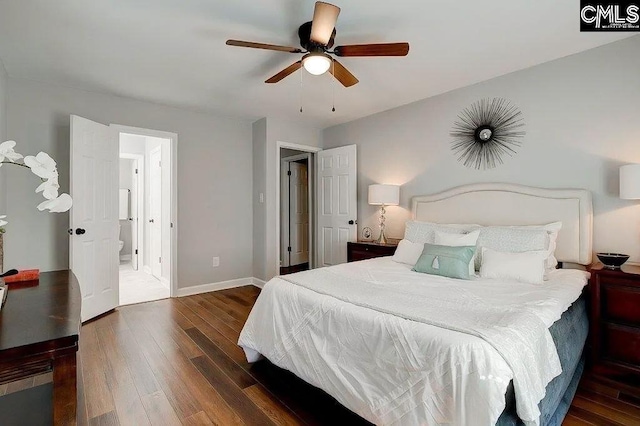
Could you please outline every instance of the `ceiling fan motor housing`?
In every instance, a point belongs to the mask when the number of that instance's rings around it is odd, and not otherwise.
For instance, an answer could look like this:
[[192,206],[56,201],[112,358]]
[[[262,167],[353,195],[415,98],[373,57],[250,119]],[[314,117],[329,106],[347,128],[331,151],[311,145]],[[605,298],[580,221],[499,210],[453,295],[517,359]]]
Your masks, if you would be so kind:
[[334,28],[331,36],[329,41],[326,46],[319,43],[314,42],[310,40],[311,32],[312,22],[310,21],[303,24],[299,27],[298,34],[300,41],[300,45],[305,49],[310,52],[324,52],[330,48],[334,45],[334,41],[336,34],[336,29]]

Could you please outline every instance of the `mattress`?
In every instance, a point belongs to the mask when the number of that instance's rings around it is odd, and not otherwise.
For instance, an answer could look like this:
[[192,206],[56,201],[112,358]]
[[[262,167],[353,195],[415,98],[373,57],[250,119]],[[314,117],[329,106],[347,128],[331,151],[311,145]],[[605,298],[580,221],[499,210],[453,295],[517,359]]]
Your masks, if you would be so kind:
[[[318,288],[301,286],[303,276],[292,275],[287,281],[277,277],[266,284],[241,334],[239,342],[251,363],[264,355],[274,364],[292,372],[309,383],[324,390],[354,412],[377,424],[495,424],[505,409],[505,392],[515,376],[510,363],[490,344],[478,336],[421,322],[419,318],[385,313],[385,305],[372,306],[347,302]],[[509,312],[524,311],[531,321],[542,323],[545,334],[580,295],[588,274],[578,271],[554,271],[543,286],[492,280],[461,281],[415,273],[406,265],[398,264],[387,257],[324,268],[337,279],[327,285],[339,289],[340,283],[360,284],[365,296],[368,288],[384,289],[391,303],[399,296],[405,297],[401,302],[419,309],[420,305],[441,297],[441,293],[466,294],[466,302],[501,306]],[[558,365],[543,385],[541,394],[535,404],[544,396],[544,388],[562,369],[552,342],[553,347],[540,354],[539,359],[555,361]],[[416,291],[416,298],[406,296]]]

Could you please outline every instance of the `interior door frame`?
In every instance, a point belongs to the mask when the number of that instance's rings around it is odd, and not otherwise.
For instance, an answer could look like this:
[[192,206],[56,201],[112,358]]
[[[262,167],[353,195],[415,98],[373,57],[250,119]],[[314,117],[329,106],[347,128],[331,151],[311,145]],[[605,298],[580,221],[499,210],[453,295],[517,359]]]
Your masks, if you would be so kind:
[[[301,160],[307,160],[307,183],[309,189],[312,178],[309,172],[313,158],[312,153],[308,152],[284,158],[281,159],[281,191],[285,189],[285,177],[287,177],[285,168],[288,163],[295,162]],[[281,225],[285,218],[290,222],[290,197],[283,197],[281,192],[280,204],[282,216],[279,219]],[[311,208],[314,206],[311,197],[311,191],[308,191],[307,205],[309,220],[309,235],[308,250],[311,258],[313,254],[311,236],[312,217]],[[281,241],[286,241],[290,235],[290,227],[284,230],[281,226]],[[284,258],[285,250],[285,245],[281,243],[280,252],[280,256]],[[290,258],[289,261],[281,265],[285,267],[290,266]]]
[[135,127],[115,124],[109,125],[114,128],[118,135],[118,142],[121,133],[125,133],[166,139],[170,141],[170,207],[170,227],[171,231],[170,238],[170,269],[171,269],[169,286],[170,292],[170,297],[177,297],[177,252],[178,230],[178,219],[177,208],[178,196],[177,171],[178,135],[175,133]]
[[[148,217],[150,217],[149,222],[158,220],[160,225],[158,230],[156,231],[160,233],[158,241],[160,246],[159,248],[160,260],[163,254],[162,251],[162,247],[164,239],[164,232],[163,228],[165,225],[162,220],[163,212],[163,205],[162,201],[163,195],[163,187],[162,182],[163,178],[162,173],[162,169],[160,165],[162,160],[162,146],[160,145],[153,148],[148,151],[148,156],[149,166],[149,192],[148,196],[149,200],[149,206]],[[156,224],[148,223],[149,263],[150,274],[155,277],[160,281],[162,281],[162,264],[161,260],[157,262],[153,259],[152,255],[157,247],[153,248],[152,240],[151,236],[154,230]],[[159,184],[160,200],[155,201],[159,204],[154,206],[160,210],[160,219],[155,217],[152,207],[152,200],[155,188],[155,184]],[[159,171],[159,182],[155,182],[155,179],[152,178],[152,172],[155,168],[152,164],[152,159],[155,155],[159,155],[160,158],[158,167]],[[159,268],[159,275],[154,275],[154,268]],[[154,218],[150,216],[154,214]]]
[[277,254],[275,258],[276,274],[279,275],[280,267],[281,239],[281,163],[282,160],[281,153],[282,148],[295,150],[307,153],[311,153],[313,158],[309,161],[308,170],[309,177],[313,172],[313,178],[309,180],[309,198],[312,209],[310,212],[310,221],[309,246],[311,250],[309,261],[309,268],[313,269],[317,264],[316,260],[317,254],[315,229],[316,221],[315,207],[316,199],[316,189],[317,185],[315,173],[316,153],[322,151],[322,148],[292,143],[280,141],[276,141],[276,171],[275,175],[276,183],[276,201],[275,205],[276,209],[276,228],[275,237],[276,245],[275,249]]
[[144,210],[144,155],[139,154],[123,153],[119,152],[119,158],[126,159],[130,159],[135,162],[138,173],[136,178],[138,187],[137,192],[137,198],[135,201],[137,204],[137,210],[138,214],[136,231],[138,234],[137,240],[138,244],[138,256],[137,260],[138,264],[138,270],[140,270],[143,262],[140,260],[144,258],[144,244],[140,244],[143,240],[142,236],[144,235]]

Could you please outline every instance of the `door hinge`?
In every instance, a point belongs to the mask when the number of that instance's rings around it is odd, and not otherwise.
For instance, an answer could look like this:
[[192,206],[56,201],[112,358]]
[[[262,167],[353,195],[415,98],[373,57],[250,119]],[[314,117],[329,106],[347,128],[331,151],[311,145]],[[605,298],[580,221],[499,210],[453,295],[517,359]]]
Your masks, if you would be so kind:
[[159,167],[161,167],[161,161],[158,162]]
[[292,250],[293,249],[289,246],[287,249],[288,252],[291,252]]
[[173,222],[170,223],[170,228],[173,228],[174,226]]
[[135,254],[138,255],[138,249],[135,249]]
[[159,263],[161,263],[161,257],[159,257]]
[[135,174],[138,174],[138,170],[136,167],[135,172]]
[[290,174],[292,174],[290,170],[288,172],[287,170],[287,175],[290,176],[292,175]]

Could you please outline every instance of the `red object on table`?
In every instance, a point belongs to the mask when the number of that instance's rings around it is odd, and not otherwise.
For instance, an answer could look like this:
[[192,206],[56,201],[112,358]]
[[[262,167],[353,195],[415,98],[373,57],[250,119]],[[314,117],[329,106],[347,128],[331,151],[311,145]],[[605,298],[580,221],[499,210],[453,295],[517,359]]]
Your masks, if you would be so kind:
[[19,271],[17,275],[8,276],[3,278],[5,283],[19,282],[24,281],[30,281],[39,279],[39,269],[31,269]]

